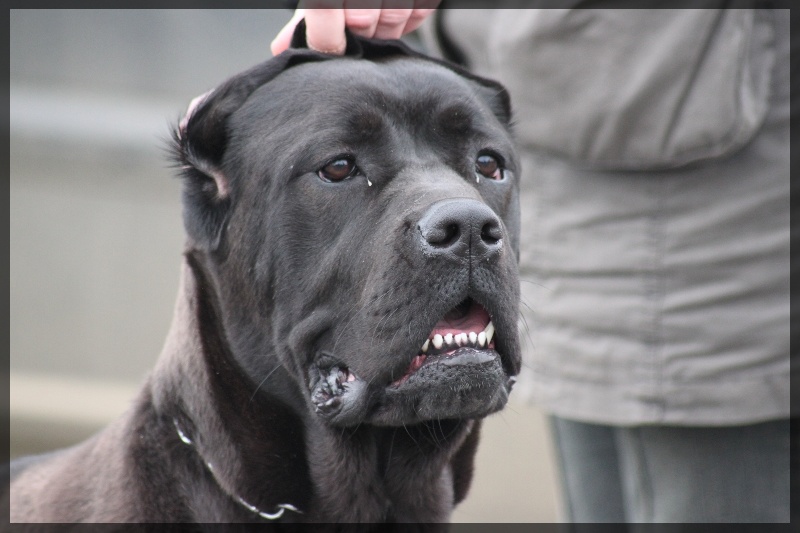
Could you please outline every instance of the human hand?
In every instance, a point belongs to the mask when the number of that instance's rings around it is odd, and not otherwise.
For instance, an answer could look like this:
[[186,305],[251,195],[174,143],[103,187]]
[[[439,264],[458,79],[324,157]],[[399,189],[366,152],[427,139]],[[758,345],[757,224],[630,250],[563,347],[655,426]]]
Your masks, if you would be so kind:
[[371,3],[380,7],[374,9],[354,8],[345,8],[345,3],[363,5],[365,1],[327,0],[301,0],[291,19],[280,31],[271,44],[271,51],[275,56],[289,47],[294,29],[299,21],[305,17],[306,29],[306,42],[311,49],[326,53],[342,55],[346,49],[345,26],[354,34],[369,38],[397,39],[419,27],[426,17],[434,12],[441,0],[373,0]]

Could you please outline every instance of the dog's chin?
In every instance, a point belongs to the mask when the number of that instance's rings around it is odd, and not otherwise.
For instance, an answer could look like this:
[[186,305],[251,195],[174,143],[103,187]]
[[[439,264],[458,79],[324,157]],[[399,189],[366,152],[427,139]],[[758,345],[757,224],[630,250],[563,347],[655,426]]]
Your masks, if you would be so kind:
[[492,349],[478,349],[463,347],[445,354],[428,356],[423,364],[402,378],[385,385],[370,384],[341,367],[334,366],[324,372],[318,372],[316,382],[312,377],[311,400],[317,414],[333,426],[346,427],[365,423],[380,426],[395,426],[408,425],[432,420],[480,418],[502,409],[506,403],[515,378],[508,375],[503,368],[500,354]]
[[500,355],[494,350],[463,347],[452,352],[436,356],[428,356],[423,364],[412,373],[386,387],[383,397],[369,417],[372,424],[379,425],[395,426],[431,420],[481,418],[505,407],[514,379],[504,371]]

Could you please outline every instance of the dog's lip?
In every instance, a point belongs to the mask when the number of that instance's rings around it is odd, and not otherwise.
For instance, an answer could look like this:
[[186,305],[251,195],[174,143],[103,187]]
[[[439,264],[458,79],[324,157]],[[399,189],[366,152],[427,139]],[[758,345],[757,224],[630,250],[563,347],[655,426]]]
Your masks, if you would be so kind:
[[414,378],[417,371],[422,367],[437,364],[448,366],[470,365],[481,364],[485,363],[500,356],[500,355],[494,348],[494,342],[488,348],[480,349],[468,346],[458,348],[441,354],[433,355],[420,354],[415,356],[405,373],[399,378],[390,383],[389,387],[396,388],[400,387],[409,380]]

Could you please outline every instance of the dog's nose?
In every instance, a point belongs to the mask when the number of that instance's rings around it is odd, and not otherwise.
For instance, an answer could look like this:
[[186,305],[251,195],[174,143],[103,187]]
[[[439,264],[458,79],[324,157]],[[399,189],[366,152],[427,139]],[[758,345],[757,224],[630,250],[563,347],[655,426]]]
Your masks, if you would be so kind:
[[501,251],[503,234],[501,221],[491,208],[481,202],[471,199],[459,198],[438,201],[430,206],[417,225],[421,238],[421,247],[426,254],[459,260],[470,257],[477,259],[486,258]]

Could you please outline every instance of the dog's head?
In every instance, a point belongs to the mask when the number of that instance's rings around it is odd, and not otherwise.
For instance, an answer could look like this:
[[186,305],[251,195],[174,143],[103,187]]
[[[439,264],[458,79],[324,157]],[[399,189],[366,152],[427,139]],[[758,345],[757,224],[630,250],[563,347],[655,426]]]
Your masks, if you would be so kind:
[[507,94],[501,85],[421,55],[398,42],[363,40],[349,36],[345,57],[334,57],[302,48],[302,26],[295,34],[295,47],[231,79],[194,102],[175,132],[175,146],[184,181],[184,217],[189,249],[211,287],[229,352],[251,381],[248,386],[270,392],[270,377],[279,364],[288,371],[310,414],[336,426],[409,424],[427,420],[477,418],[503,408],[521,361],[518,337],[518,163],[509,131],[510,109]]

